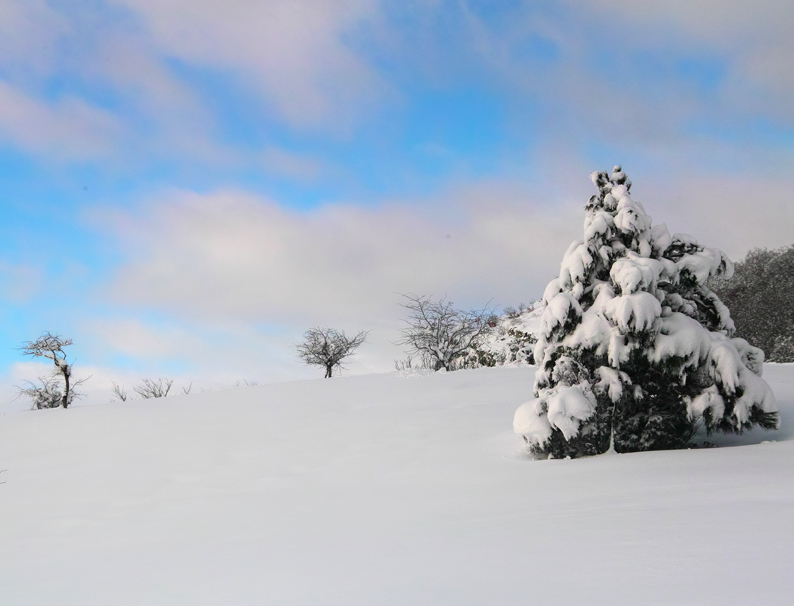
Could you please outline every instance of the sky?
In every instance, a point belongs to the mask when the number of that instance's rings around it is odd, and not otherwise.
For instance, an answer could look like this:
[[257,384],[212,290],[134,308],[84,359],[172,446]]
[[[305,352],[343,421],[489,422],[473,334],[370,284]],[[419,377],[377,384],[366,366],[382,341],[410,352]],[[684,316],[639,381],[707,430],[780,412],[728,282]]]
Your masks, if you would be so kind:
[[462,308],[516,305],[539,299],[569,243],[581,235],[590,172],[621,164],[634,183],[632,192],[655,220],[740,260],[750,249],[794,243],[794,4],[775,0],[668,0],[535,0],[0,0],[0,359],[0,408],[13,406],[14,386],[47,371],[15,349],[47,330],[70,338],[76,376],[92,376],[83,389],[105,396],[112,380],[130,387],[145,377],[168,377],[195,388],[220,388],[241,381],[273,382],[323,376],[298,362],[294,346],[310,326],[372,331],[345,373],[386,372],[406,354],[396,342],[405,316],[401,293],[446,297]]

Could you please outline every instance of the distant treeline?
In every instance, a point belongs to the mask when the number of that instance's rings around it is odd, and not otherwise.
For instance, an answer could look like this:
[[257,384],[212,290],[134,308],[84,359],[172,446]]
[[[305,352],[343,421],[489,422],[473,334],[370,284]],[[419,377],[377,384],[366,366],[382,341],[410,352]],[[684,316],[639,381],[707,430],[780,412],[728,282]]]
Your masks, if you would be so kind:
[[730,279],[713,278],[710,286],[730,310],[736,329],[736,335],[765,351],[767,362],[794,362],[794,245],[773,250],[765,249],[752,249],[743,260],[736,263],[734,276]]

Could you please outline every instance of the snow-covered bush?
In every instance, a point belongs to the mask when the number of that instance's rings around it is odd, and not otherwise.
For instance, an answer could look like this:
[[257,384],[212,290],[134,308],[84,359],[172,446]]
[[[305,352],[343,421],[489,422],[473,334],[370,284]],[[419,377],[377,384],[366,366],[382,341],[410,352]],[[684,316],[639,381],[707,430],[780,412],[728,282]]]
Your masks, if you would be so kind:
[[38,409],[57,408],[62,406],[63,394],[60,387],[60,383],[57,377],[52,376],[48,377],[40,377],[37,383],[26,381],[26,386],[19,389],[20,395],[30,398],[32,409]]
[[727,308],[705,284],[711,276],[732,274],[733,264],[720,250],[700,246],[693,237],[681,234],[670,235],[665,225],[653,226],[642,205],[631,198],[629,178],[616,165],[611,176],[601,171],[590,175],[599,192],[587,203],[583,240],[573,242],[565,253],[558,278],[551,281],[544,292],[540,334],[533,354],[538,365],[532,400],[522,405],[515,413],[514,430],[523,435],[534,452],[558,457],[591,455],[605,452],[612,446],[619,452],[687,447],[700,424],[709,431],[740,432],[755,424],[772,429],[779,423],[775,398],[761,375],[764,352],[733,336],[734,326]]
[[534,350],[540,325],[540,319],[543,309],[539,303],[528,307],[521,305],[517,310],[509,307],[505,309],[505,313],[501,316],[492,321],[492,330],[474,347],[462,359],[461,366],[467,368],[486,367],[508,365],[534,364]]

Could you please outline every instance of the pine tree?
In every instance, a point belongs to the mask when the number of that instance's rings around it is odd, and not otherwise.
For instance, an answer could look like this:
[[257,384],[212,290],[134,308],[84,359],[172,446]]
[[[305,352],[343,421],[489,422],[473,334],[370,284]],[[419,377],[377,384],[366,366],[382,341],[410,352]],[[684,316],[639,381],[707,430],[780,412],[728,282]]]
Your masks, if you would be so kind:
[[513,429],[524,436],[534,452],[559,458],[600,454],[613,447],[618,453],[687,447],[701,424],[709,431],[740,432],[756,424],[769,429],[779,425],[775,397],[761,376],[764,353],[741,339],[733,338],[734,326],[727,308],[705,284],[711,276],[731,277],[733,264],[719,249],[701,247],[693,237],[682,234],[670,235],[665,224],[653,226],[642,205],[631,198],[629,177],[617,165],[611,175],[598,171],[590,176],[599,191],[587,202],[583,241],[574,241],[565,253],[558,278],[551,281],[544,292],[541,328],[534,354],[537,365],[533,399],[516,410]]

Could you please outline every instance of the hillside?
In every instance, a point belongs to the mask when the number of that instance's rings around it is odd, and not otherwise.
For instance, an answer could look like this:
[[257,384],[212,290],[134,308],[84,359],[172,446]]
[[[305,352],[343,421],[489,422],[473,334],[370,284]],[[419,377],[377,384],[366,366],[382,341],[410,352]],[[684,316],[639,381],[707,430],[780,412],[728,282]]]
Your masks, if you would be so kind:
[[578,460],[531,461],[521,450],[522,441],[510,429],[515,408],[530,397],[534,368],[490,368],[424,376],[372,375],[267,385],[164,399],[0,415],[0,504],[0,593],[3,605],[210,605],[271,604],[342,605],[706,604],[789,604],[794,591],[794,365],[767,365],[764,374],[777,396],[782,418],[781,430],[710,439],[738,447],[604,456]]

